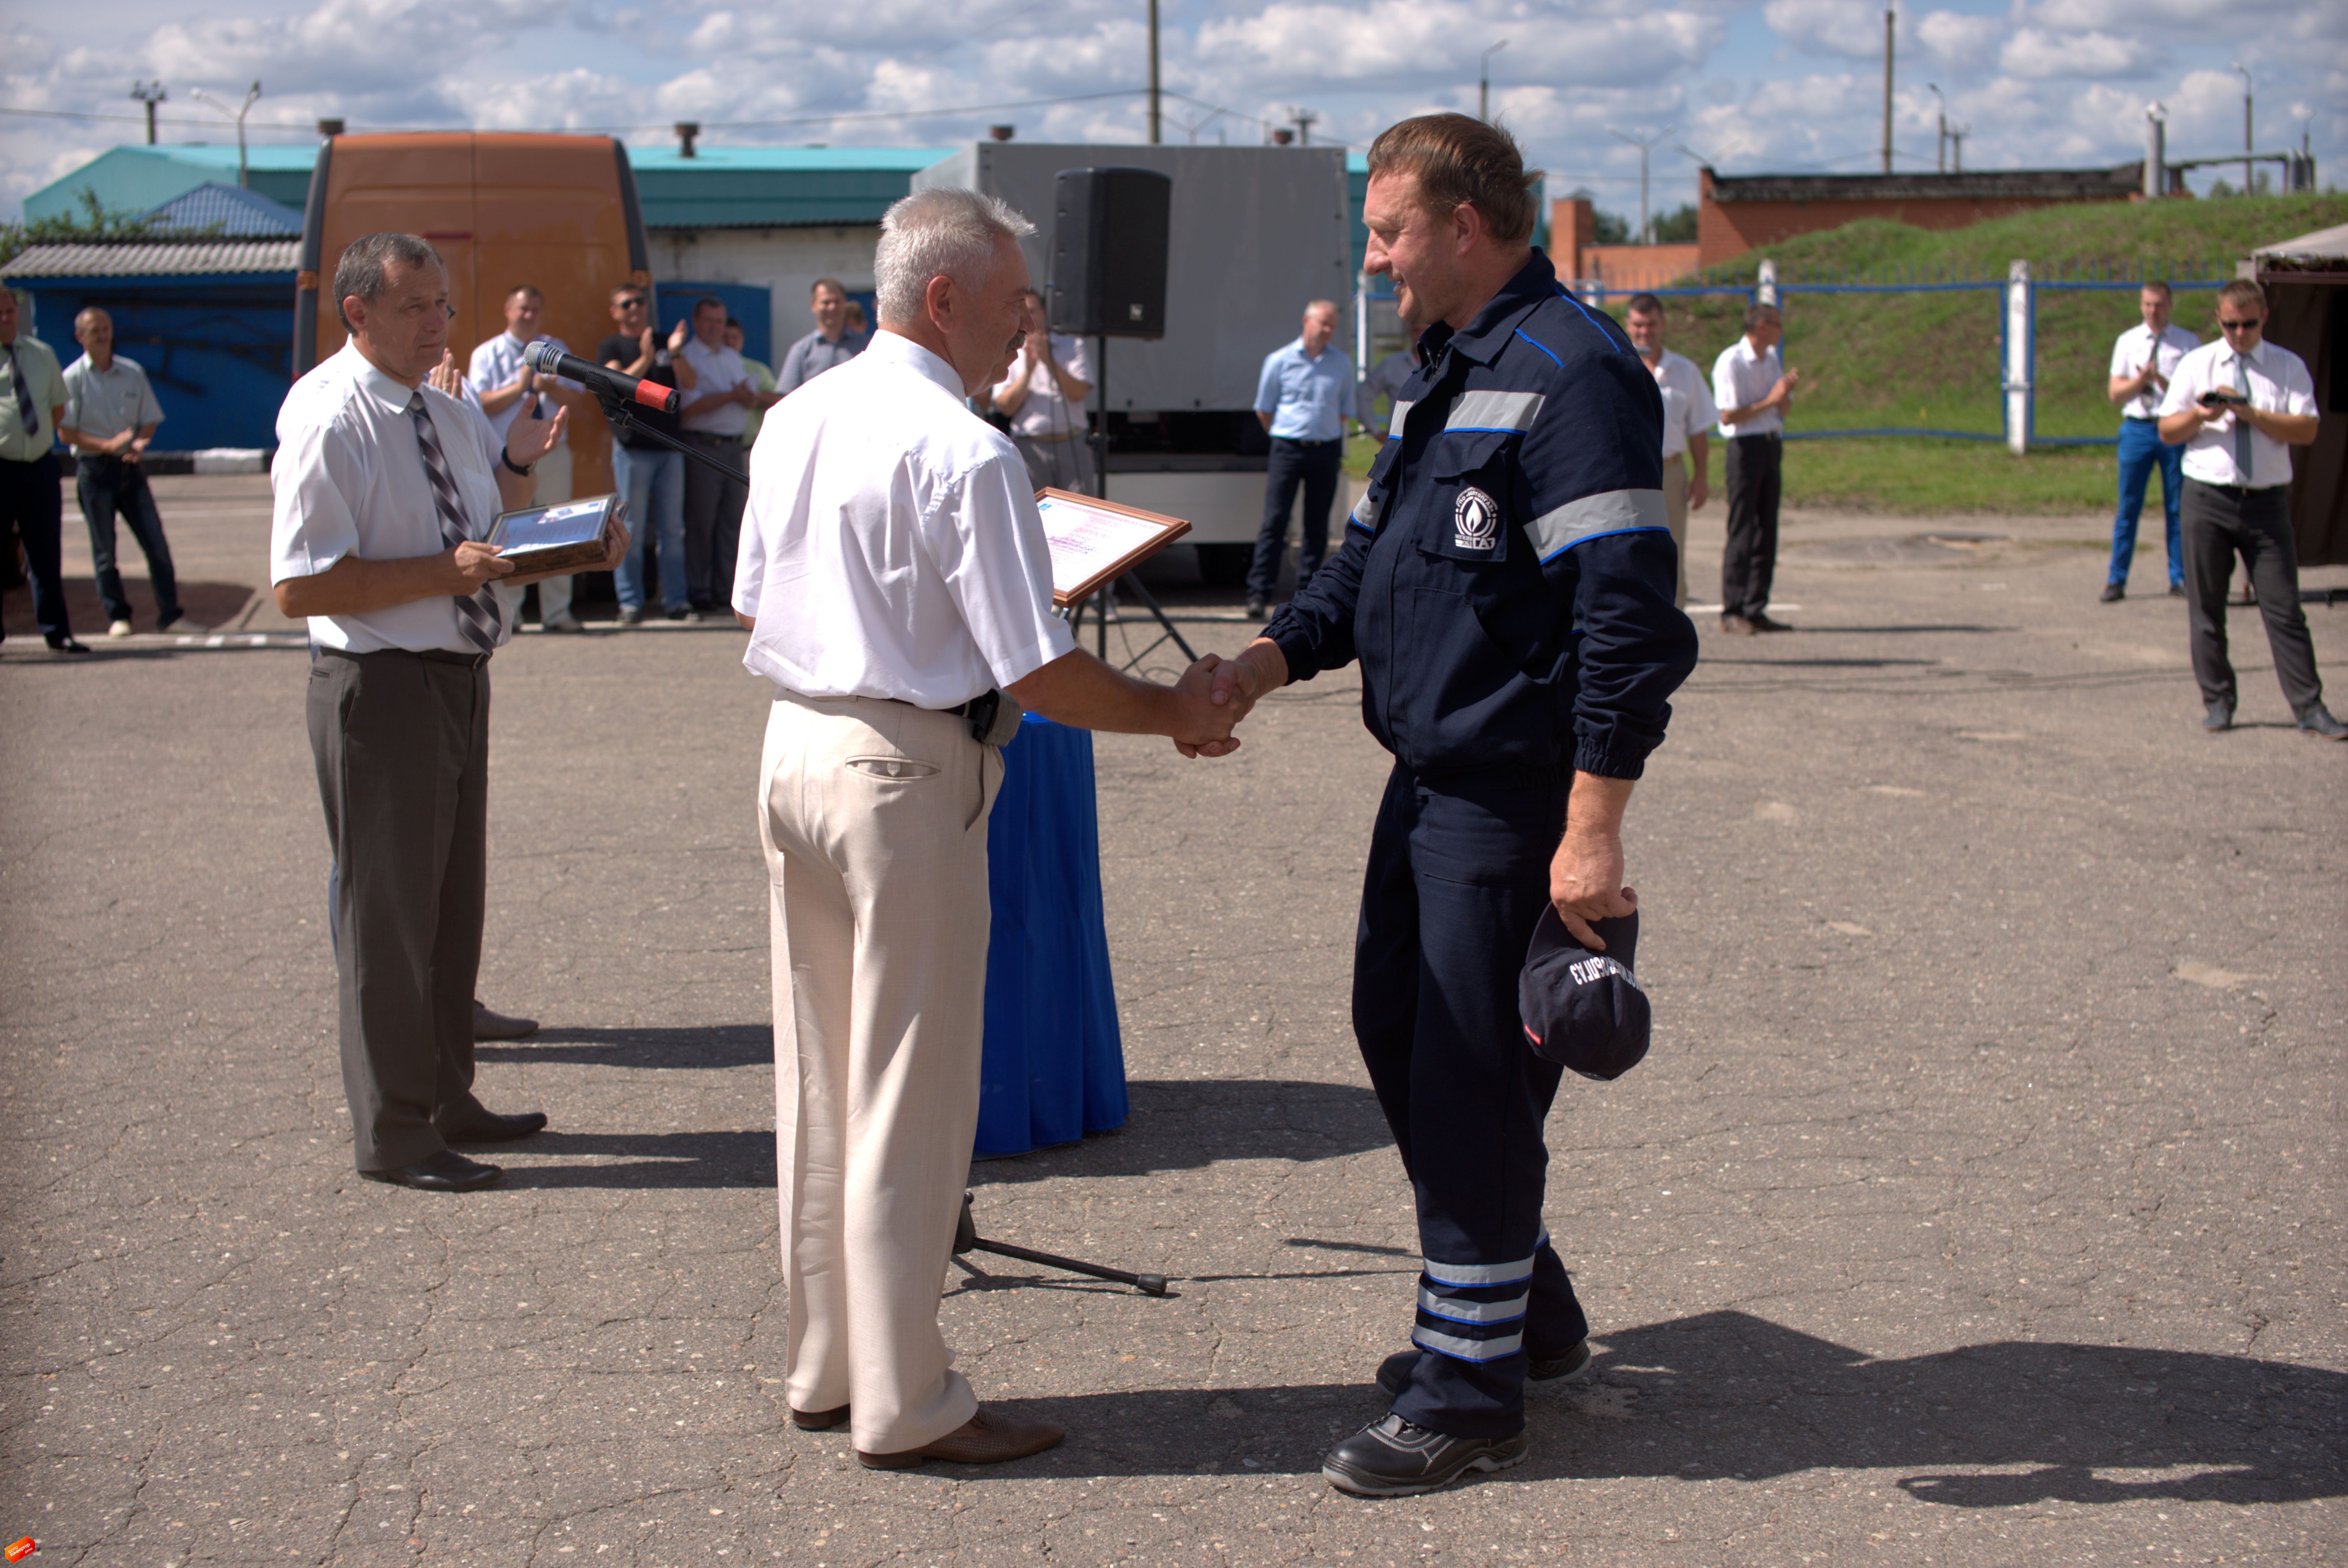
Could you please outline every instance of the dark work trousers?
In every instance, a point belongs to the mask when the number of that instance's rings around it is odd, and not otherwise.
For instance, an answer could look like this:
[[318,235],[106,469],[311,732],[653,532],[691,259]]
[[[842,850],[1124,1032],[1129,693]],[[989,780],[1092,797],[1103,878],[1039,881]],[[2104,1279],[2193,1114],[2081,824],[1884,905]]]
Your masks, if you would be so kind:
[[52,459],[46,456],[29,463],[0,458],[0,541],[5,541],[11,528],[22,541],[29,572],[36,620],[46,640],[55,642],[70,636],[60,569],[61,484]]
[[157,607],[159,630],[181,618],[173,563],[143,465],[114,456],[83,456],[77,462],[77,495],[88,530],[98,591],[109,620],[130,620],[133,615],[117,564],[117,514],[126,525],[145,556]]
[[2211,485],[2188,477],[2184,482],[2181,506],[2191,661],[2204,703],[2220,701],[2238,706],[2235,676],[2228,657],[2225,595],[2236,555],[2240,557],[2257,597],[2280,684],[2295,718],[2322,701],[2322,692],[2309,630],[2301,604],[2294,537],[2289,516],[2287,486],[2254,489]]
[[1276,593],[1285,547],[1287,521],[1301,485],[1303,494],[1295,587],[1300,593],[1322,563],[1326,552],[1330,515],[1337,489],[1344,448],[1342,438],[1319,443],[1273,438],[1268,464],[1264,512],[1245,589],[1251,600],[1271,600]]
[[1770,595],[1778,539],[1782,442],[1777,435],[1736,437],[1726,443],[1725,473],[1727,491],[1726,537],[1722,567],[1722,612],[1752,619],[1765,612]]
[[354,1129],[355,1166],[363,1171],[389,1170],[424,1159],[446,1147],[446,1133],[480,1117],[473,1094],[472,1002],[483,935],[489,687],[486,656],[394,651],[351,654],[324,649],[310,669],[305,712],[336,876],[334,909],[342,1071]]
[[1557,1357],[1587,1336],[1587,1321],[1542,1221],[1547,1153],[1542,1130],[1563,1071],[1530,1051],[1518,1014],[1518,980],[1531,934],[1549,898],[1549,866],[1564,823],[1565,778],[1509,769],[1425,780],[1398,766],[1392,774],[1376,819],[1361,908],[1353,1000],[1354,1024],[1365,1063],[1414,1189],[1423,1256],[1413,1341],[1423,1352],[1393,1411],[1415,1424],[1457,1437],[1510,1436],[1524,1427],[1523,1389],[1530,1359]]
[[[697,610],[725,611],[730,610],[740,526],[747,501],[747,487],[741,479],[715,472],[689,457],[685,460],[685,544],[690,604]],[[687,431],[683,439],[736,470],[745,469],[748,452],[736,438]]]

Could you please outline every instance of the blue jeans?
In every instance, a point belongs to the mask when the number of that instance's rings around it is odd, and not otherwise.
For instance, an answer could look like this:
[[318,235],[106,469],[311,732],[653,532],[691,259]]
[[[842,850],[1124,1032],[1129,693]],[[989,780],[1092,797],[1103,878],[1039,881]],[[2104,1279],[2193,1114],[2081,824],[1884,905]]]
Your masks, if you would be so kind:
[[612,452],[615,487],[627,505],[632,536],[629,551],[615,569],[615,589],[622,610],[642,610],[645,601],[644,551],[648,539],[654,541],[663,607],[670,610],[684,610],[688,603],[683,503],[685,458],[681,453],[664,448],[632,448],[615,444]]
[[2183,585],[2184,563],[2180,522],[2183,446],[2162,444],[2156,421],[2129,417],[2122,419],[2118,438],[2118,507],[2114,523],[2113,549],[2107,582],[2121,585],[2127,583],[2136,548],[2138,523],[2150,476],[2157,463],[2162,477],[2169,585],[2176,587]]

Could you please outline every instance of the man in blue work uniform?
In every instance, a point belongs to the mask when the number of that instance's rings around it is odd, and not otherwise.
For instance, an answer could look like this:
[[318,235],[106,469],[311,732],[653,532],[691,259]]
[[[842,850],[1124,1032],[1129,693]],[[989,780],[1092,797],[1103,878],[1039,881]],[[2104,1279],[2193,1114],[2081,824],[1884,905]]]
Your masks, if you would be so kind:
[[1415,1190],[1424,1261],[1413,1345],[1380,1368],[1392,1412],[1330,1452],[1323,1471],[1342,1490],[1368,1496],[1422,1492],[1522,1459],[1525,1380],[1564,1376],[1587,1362],[1587,1322],[1542,1222],[1546,1118],[1561,1071],[1529,1052],[1517,1014],[1517,980],[1535,924],[1550,903],[1587,947],[1603,948],[1588,922],[1631,914],[1619,827],[1634,781],[1664,733],[1671,695],[1696,661],[1695,631],[1673,603],[1676,565],[1662,487],[1662,395],[1622,330],[1560,291],[1550,261],[1529,244],[1537,182],[1507,133],[1460,115],[1405,120],[1381,135],[1369,154],[1367,269],[1390,273],[1406,319],[1425,323],[1426,362],[1399,394],[1391,432],[1336,557],[1216,680],[1215,692],[1236,703],[1360,658],[1366,725],[1396,759],[1374,833],[1358,933],[1353,1011],[1358,1041]]

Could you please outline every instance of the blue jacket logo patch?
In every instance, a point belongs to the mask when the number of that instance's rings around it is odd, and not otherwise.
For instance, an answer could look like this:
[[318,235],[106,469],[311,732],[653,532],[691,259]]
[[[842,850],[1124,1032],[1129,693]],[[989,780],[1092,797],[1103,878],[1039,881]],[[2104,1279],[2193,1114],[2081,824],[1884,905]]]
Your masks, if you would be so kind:
[[1500,511],[1495,498],[1477,487],[1469,486],[1460,491],[1455,505],[1455,544],[1460,548],[1489,551],[1497,546]]

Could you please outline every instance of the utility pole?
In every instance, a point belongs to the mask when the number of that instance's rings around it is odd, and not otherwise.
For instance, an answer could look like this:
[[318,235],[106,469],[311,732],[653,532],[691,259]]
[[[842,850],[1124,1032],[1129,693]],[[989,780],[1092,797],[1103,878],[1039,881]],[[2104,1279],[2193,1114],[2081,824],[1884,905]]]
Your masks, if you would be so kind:
[[1640,200],[1641,224],[1638,233],[1638,243],[1653,244],[1650,216],[1649,188],[1650,150],[1655,145],[1662,142],[1676,129],[1675,124],[1643,140],[1611,128],[1609,132],[1618,139],[1638,148],[1641,155]]
[[[2244,79],[2243,114],[2244,118],[2244,147],[2246,155],[2254,151],[2253,130],[2253,78],[2250,71],[2238,61],[2232,64],[2232,69],[2241,74]],[[2252,194],[2253,163],[2247,156],[2243,167],[2242,195]]]
[[242,105],[232,111],[226,104],[199,87],[192,89],[192,96],[234,119],[237,130],[239,159],[239,185],[241,189],[250,189],[246,146],[245,119],[251,108],[262,94],[262,86],[256,79],[251,85]]
[[146,145],[152,146],[157,145],[157,104],[168,100],[168,95],[160,80],[152,83],[137,82],[129,96],[143,103],[146,121]]
[[1159,0],[1148,0],[1148,104],[1149,145],[1161,143],[1161,108],[1159,56]]
[[1948,128],[1952,149],[1952,172],[1961,174],[1962,170],[1962,148],[1963,138],[1970,131],[1970,124],[1952,125]]
[[1488,108],[1488,62],[1491,56],[1508,46],[1508,40],[1504,38],[1482,52],[1479,61],[1479,79],[1478,118],[1488,124],[1491,122]]
[[1886,176],[1893,172],[1893,105],[1895,10],[1888,4],[1885,13],[1884,81],[1883,93],[1883,132],[1881,154],[1881,169]]
[[1945,109],[1945,97],[1935,84],[1927,83],[1928,89],[1934,94],[1938,104],[1936,121],[1936,173],[1946,173],[1945,157],[1948,124]]
[[1295,108],[1291,110],[1292,118],[1297,128],[1299,146],[1310,146],[1310,127],[1321,118],[1315,112],[1301,108]]

